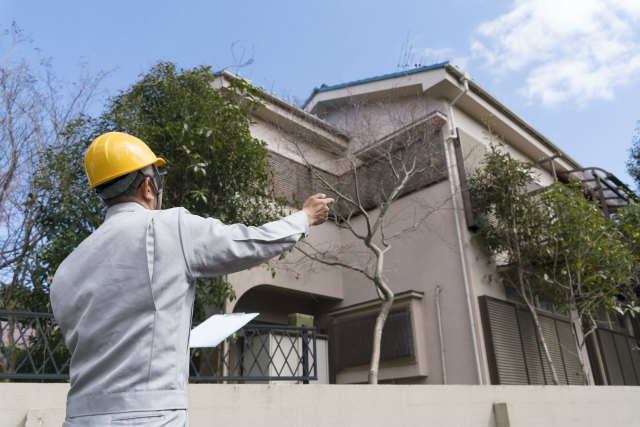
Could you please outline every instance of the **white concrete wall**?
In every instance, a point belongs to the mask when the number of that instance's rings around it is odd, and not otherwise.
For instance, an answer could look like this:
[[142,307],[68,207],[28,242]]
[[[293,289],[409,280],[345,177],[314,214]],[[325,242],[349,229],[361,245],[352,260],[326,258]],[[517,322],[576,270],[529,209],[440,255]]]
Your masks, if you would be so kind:
[[[488,426],[638,426],[640,418],[640,387],[539,386],[462,386],[384,385],[380,386],[336,385],[189,385],[189,422],[192,427],[220,425],[231,426]],[[59,426],[63,423],[65,401],[68,384],[0,383],[0,426]]]

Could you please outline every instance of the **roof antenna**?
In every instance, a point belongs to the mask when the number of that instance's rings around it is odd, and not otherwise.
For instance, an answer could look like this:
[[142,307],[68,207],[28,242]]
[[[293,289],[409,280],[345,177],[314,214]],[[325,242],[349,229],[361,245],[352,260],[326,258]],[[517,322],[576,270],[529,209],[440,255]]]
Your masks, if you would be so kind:
[[410,34],[408,31],[406,39],[401,48],[400,57],[398,63],[398,69],[405,71],[409,68],[412,61],[413,51],[412,53],[413,48],[409,40]]
[[239,75],[239,69],[249,66],[254,64],[255,48],[253,44],[250,45],[251,53],[249,57],[245,60],[245,56],[247,52],[247,46],[245,41],[240,40],[234,41],[231,45],[231,52],[233,59],[234,64],[223,67],[220,71],[230,68],[235,69],[234,74]]
[[398,65],[398,69],[401,69],[402,71],[406,71],[411,69],[423,67],[425,65],[422,60],[415,60],[414,56],[413,47],[410,43],[410,34],[408,31],[406,40],[403,44],[401,49],[400,58]]

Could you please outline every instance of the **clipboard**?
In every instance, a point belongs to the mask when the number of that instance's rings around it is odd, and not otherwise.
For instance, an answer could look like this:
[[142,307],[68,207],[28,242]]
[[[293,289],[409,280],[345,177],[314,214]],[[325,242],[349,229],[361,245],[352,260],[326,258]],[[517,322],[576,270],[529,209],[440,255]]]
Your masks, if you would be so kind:
[[217,314],[212,316],[191,330],[189,344],[189,348],[215,347],[228,337],[259,315],[259,313],[233,313],[229,314]]

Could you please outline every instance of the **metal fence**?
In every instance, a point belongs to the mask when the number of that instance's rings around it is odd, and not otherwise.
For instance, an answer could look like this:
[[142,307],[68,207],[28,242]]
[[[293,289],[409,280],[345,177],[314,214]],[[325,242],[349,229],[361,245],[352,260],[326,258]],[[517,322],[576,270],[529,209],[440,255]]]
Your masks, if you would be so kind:
[[[270,325],[247,325],[216,347],[191,349],[190,368],[190,382],[250,382],[285,381],[306,383],[317,378],[316,328]],[[61,381],[69,379],[70,354],[52,314],[8,311],[0,310],[0,329],[2,336],[0,347],[0,378],[21,381]]]
[[228,381],[260,382],[267,381],[300,381],[304,383],[317,379],[317,362],[316,333],[315,328],[278,326],[252,326],[243,328],[225,342],[214,348],[204,348],[192,349],[190,365],[190,378],[191,382]]

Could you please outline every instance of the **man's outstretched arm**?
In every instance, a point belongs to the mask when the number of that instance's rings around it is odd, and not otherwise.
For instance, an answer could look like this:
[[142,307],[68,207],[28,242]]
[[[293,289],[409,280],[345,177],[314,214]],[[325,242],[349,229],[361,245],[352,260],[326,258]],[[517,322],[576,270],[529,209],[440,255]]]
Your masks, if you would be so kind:
[[193,277],[210,277],[228,274],[246,269],[260,264],[294,247],[297,242],[308,234],[310,225],[319,225],[327,220],[329,210],[328,205],[334,201],[330,198],[326,198],[324,194],[317,194],[306,199],[301,211],[277,221],[271,222],[258,227],[250,227],[240,224],[226,225],[215,219],[201,217],[183,212],[180,221],[180,231],[187,264]]

